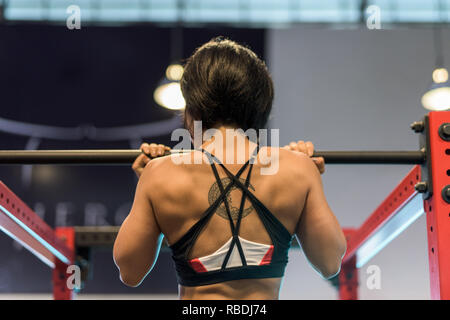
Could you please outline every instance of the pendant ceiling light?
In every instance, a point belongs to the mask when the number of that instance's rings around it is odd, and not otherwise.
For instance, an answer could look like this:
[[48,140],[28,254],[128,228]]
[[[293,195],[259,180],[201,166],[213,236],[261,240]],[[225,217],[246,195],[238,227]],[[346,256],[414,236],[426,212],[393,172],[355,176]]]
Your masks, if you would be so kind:
[[[422,97],[421,102],[425,109],[436,111],[441,111],[450,109],[450,85],[448,77],[448,72],[444,65],[442,41],[442,27],[439,25],[434,28],[433,33],[433,39],[436,57],[435,64],[435,68],[432,74],[432,79],[433,81],[428,90]],[[443,11],[444,13],[442,1],[439,1],[439,10],[441,23],[444,23]]]
[[181,110],[185,108],[185,101],[181,91],[180,82],[184,69],[180,62],[182,58],[183,38],[183,31],[181,27],[182,0],[178,0],[177,5],[177,16],[178,14],[177,25],[171,31],[171,59],[170,64],[167,68],[164,76],[160,81],[158,86],[154,92],[154,99],[158,105],[173,110]]

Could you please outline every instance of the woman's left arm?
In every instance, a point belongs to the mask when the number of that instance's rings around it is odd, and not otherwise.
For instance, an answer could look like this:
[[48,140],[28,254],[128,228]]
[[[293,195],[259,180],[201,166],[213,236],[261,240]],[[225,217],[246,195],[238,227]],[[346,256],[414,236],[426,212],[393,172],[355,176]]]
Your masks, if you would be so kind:
[[152,269],[157,259],[162,242],[163,236],[156,220],[149,197],[148,192],[152,186],[150,177],[146,177],[152,171],[149,164],[140,177],[136,190],[135,196],[131,211],[121,226],[117,237],[114,244],[113,255],[116,266],[119,268],[121,281],[126,285],[134,287],[138,286]]

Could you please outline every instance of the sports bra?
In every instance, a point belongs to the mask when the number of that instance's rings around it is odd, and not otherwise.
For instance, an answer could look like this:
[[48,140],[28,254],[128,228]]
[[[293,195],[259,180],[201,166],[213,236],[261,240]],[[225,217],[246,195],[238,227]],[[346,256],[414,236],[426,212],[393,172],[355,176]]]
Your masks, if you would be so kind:
[[[213,155],[203,149],[200,150],[207,156],[221,194],[204,213],[200,219],[175,243],[169,247],[172,252],[172,257],[175,263],[178,283],[184,286],[201,286],[233,280],[246,279],[275,278],[283,276],[288,259],[288,253],[293,237],[280,221],[257,199],[249,189],[250,178],[254,160],[259,150],[258,145],[249,160],[242,166],[235,176]],[[223,202],[224,204],[230,225],[232,236],[223,246],[210,255],[189,259],[190,253],[199,235],[217,209]],[[247,240],[239,236],[239,231],[246,197],[248,198],[263,224],[272,242],[272,245],[263,244]],[[236,222],[233,222],[227,197],[232,187],[242,189],[242,196]],[[225,187],[219,177],[215,162],[223,168],[230,181]],[[239,179],[246,167],[250,167],[244,185]]]

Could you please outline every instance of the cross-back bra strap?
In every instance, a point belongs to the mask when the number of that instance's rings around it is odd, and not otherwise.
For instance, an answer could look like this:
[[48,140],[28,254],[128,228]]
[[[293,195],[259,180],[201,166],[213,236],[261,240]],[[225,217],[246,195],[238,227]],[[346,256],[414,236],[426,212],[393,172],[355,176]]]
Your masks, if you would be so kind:
[[[223,193],[224,188],[223,187],[222,181],[219,176],[217,169],[214,163],[215,162],[219,163],[227,172],[228,176],[230,174],[239,179],[242,174],[252,159],[259,148],[258,144],[254,151],[252,156],[239,170],[235,176],[227,169],[225,167],[216,157],[204,149],[201,149],[202,152],[206,154],[210,163],[212,169],[221,193]],[[235,234],[235,228],[226,196],[224,198],[224,203],[231,229],[232,233]],[[232,179],[227,187],[232,187],[235,185]]]
[[[228,218],[230,223],[230,227],[233,234],[234,234],[235,227],[234,224],[229,206],[227,199],[227,193],[224,192],[224,188],[216,167],[213,161],[210,156],[210,154],[207,154],[208,158],[209,158],[212,169],[215,176],[216,182],[217,183],[221,193],[221,195],[225,195],[223,200]],[[234,183],[231,179],[229,184],[234,185]]]
[[[233,242],[231,243],[235,243],[238,249],[241,260],[243,266],[247,266],[247,262],[243,250],[241,243],[239,239],[239,231],[242,219],[243,212],[245,200],[245,193],[242,193],[241,202],[240,206],[236,223],[236,226],[233,235]],[[245,182],[245,183],[248,188],[252,167],[253,169],[253,163],[251,163],[249,167],[249,169]],[[230,255],[232,251],[232,247],[229,250],[222,266],[222,269],[224,269],[228,261]]]
[[[235,227],[236,234],[239,234],[240,227],[242,219],[243,212],[244,210],[244,206],[246,198],[246,195],[243,191],[242,196],[239,211],[238,218],[236,224],[236,229]],[[250,179],[251,173],[253,166],[253,164],[250,164],[248,174],[247,172],[247,177],[245,181],[245,187],[248,189],[250,183]]]
[[[236,233],[232,215],[230,210],[228,201],[226,195],[228,192],[224,192],[223,184],[219,176],[211,154],[207,153],[210,162],[218,185],[222,195],[225,195],[223,202],[225,206],[231,230],[233,237],[231,242],[230,247],[226,255],[222,265],[222,269],[225,269],[234,246],[236,243],[242,263],[245,267],[247,265],[245,257],[243,250]],[[234,185],[233,179],[232,181],[231,179],[229,185]],[[243,171],[240,170],[239,175],[242,174]]]
[[[292,237],[288,230],[285,227],[265,206],[262,202],[257,199],[253,194],[245,185],[241,183],[237,176],[238,175],[234,176],[217,158],[216,162],[222,167],[229,177],[229,178],[233,180],[235,185],[244,192],[251,202],[254,207],[260,209],[256,211],[267,231],[276,228],[277,232],[268,232],[271,239],[274,244],[275,242],[282,243],[289,242]],[[255,155],[257,154],[259,146],[255,149]]]
[[248,159],[240,169],[235,175],[228,170],[219,159],[207,151],[203,149],[200,150],[205,153],[207,155],[210,162],[213,161],[220,165],[228,174],[228,175],[232,175],[237,177],[238,179],[250,163],[251,164],[253,164],[254,160],[256,157],[259,151],[260,147],[258,143],[257,145],[249,159]]
[[[244,164],[235,175],[234,175],[223,165],[219,159],[204,149],[200,149],[202,152],[206,154],[211,165],[215,162],[220,165],[221,165],[222,168],[230,174],[239,178],[251,162],[254,157],[254,155],[251,156]],[[254,153],[256,150],[255,148],[255,150]]]
[[[235,228],[229,209],[227,198],[225,196],[224,202],[226,207],[229,220],[233,237],[226,255],[221,268],[223,270],[225,269],[235,245],[237,246],[241,261],[243,266],[247,266],[247,264],[243,249],[238,237],[240,224],[242,217],[243,210],[245,201],[245,193],[242,194],[240,209],[239,208],[237,223]],[[220,179],[214,162],[217,162],[226,172],[227,176],[233,176],[233,179],[229,183],[235,185],[235,180],[239,181],[239,177],[250,163],[250,166],[245,183],[248,188],[249,183],[249,179],[251,174],[251,169],[253,166],[253,161],[259,150],[259,145],[257,145],[252,155],[240,169],[236,175],[234,175],[213,155],[203,149],[202,150],[208,157],[218,184],[221,189],[221,192],[223,192],[223,186]]]
[[[248,189],[251,173],[253,166],[253,161],[257,155],[259,151],[259,144],[257,144],[257,145],[253,152],[251,156],[245,164],[245,165],[239,172],[239,177],[242,172],[241,171],[241,170],[246,168],[244,167],[250,164],[249,169],[245,183],[246,188]],[[232,234],[235,235],[239,233],[239,229],[242,218],[242,216],[245,200],[245,193],[242,194],[242,195],[240,207],[237,221],[235,230],[236,231]],[[212,160],[217,162],[226,172],[228,176],[234,176],[217,158],[206,151],[203,152],[206,152],[210,161]]]
[[190,236],[190,231],[184,236],[190,239],[186,252],[185,257],[189,256],[192,249],[193,245],[203,229],[218,207],[221,203],[226,198],[226,194],[231,190],[232,184],[231,182],[224,190],[224,191],[205,212],[204,214],[196,224],[189,230],[194,232]]
[[[275,224],[277,228],[282,234],[276,236],[282,237],[286,237],[286,239],[290,238],[291,236],[289,233],[277,218],[271,214],[269,210],[254,196],[252,192],[235,177],[231,173],[227,172],[228,176],[232,179],[237,187],[243,191],[255,207],[262,209],[260,210],[256,210],[262,221],[266,229],[273,227]],[[273,234],[269,231],[269,235],[273,243],[275,243],[275,239]]]
[[[228,250],[224,259],[222,263],[221,270],[225,270],[226,266],[228,262],[232,252],[235,244],[236,244],[235,238],[233,237]],[[241,260],[244,265],[245,258],[244,256],[244,260],[242,259],[243,257],[241,254],[241,251],[239,251],[239,252],[241,259]]]

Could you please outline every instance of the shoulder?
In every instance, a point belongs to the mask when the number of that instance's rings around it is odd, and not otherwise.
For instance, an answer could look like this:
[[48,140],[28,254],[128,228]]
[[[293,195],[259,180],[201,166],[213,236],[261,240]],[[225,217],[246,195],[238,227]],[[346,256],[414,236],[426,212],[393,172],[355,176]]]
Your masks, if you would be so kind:
[[195,166],[190,166],[187,169],[187,165],[191,156],[190,154],[186,154],[182,155],[175,155],[156,158],[148,162],[140,178],[140,179],[147,189],[152,191],[152,193],[160,193],[168,191],[172,193],[185,188],[189,184],[192,179],[190,178],[193,171],[195,171]]
[[281,170],[290,172],[295,173],[306,173],[317,169],[312,159],[308,156],[302,153],[275,147],[262,147],[258,155],[258,162],[263,166],[278,164]]
[[273,181],[279,185],[291,186],[289,187],[294,191],[298,191],[299,188],[303,190],[306,186],[307,190],[320,179],[320,174],[313,160],[308,156],[302,153],[274,147],[265,147],[261,149],[262,153],[258,155],[258,165],[261,169],[261,175],[273,175]]
[[171,156],[164,156],[166,157],[161,157],[153,159],[147,163],[141,176],[140,179],[144,181],[149,184],[155,185],[162,182],[167,181],[171,172],[178,169],[174,162],[172,161]]

